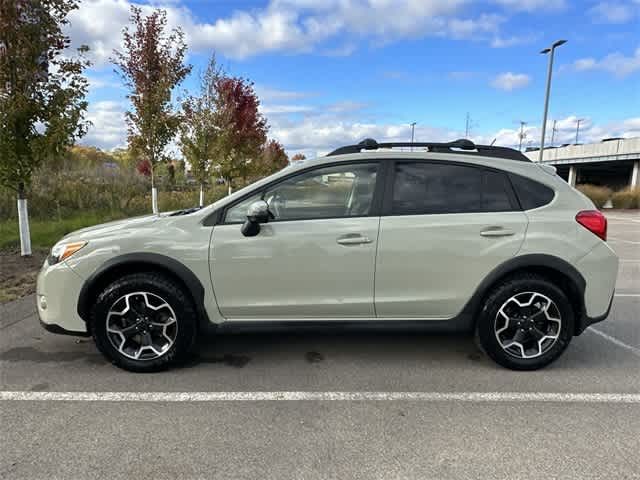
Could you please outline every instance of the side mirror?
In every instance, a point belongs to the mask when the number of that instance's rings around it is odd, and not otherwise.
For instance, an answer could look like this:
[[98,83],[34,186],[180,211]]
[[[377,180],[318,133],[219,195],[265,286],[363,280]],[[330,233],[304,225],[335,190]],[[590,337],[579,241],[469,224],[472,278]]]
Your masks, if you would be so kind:
[[260,223],[267,223],[269,219],[269,208],[267,203],[263,200],[259,200],[250,205],[247,211],[247,219],[240,230],[244,236],[256,236],[260,231]]

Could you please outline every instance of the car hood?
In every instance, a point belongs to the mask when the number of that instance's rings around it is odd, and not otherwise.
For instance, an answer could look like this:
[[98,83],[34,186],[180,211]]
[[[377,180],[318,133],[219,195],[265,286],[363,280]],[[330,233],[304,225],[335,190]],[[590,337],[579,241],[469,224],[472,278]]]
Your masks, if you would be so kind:
[[146,227],[167,217],[165,213],[161,215],[147,215],[109,222],[81,229],[73,232],[65,236],[63,240],[71,239],[76,240],[84,240],[97,237],[109,236],[120,231],[127,229],[138,229]]

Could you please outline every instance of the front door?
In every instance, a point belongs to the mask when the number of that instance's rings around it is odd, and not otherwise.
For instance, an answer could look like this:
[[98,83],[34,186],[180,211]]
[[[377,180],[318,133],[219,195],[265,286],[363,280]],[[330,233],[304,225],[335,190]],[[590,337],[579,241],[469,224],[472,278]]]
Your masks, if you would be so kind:
[[[214,290],[221,313],[226,319],[289,319],[293,320],[318,319],[371,318],[375,316],[373,305],[375,258],[380,218],[375,211],[377,195],[378,162],[330,165],[305,171],[258,191],[226,209],[222,223],[214,227],[211,244],[210,265]],[[257,237],[244,237],[239,228],[245,219],[248,205],[260,198],[266,200],[274,219],[262,225]]]

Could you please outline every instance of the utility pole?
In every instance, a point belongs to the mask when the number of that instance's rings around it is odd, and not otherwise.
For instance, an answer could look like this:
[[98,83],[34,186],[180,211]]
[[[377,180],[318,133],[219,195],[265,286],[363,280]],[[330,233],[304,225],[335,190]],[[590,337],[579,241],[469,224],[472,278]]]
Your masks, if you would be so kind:
[[526,137],[526,133],[524,131],[524,127],[528,124],[526,123],[528,122],[520,121],[520,132],[518,136],[519,136],[519,150],[522,151],[522,144],[525,137]]
[[560,46],[566,43],[566,40],[558,40],[549,47],[544,49],[539,53],[544,54],[549,54],[549,58],[547,75],[546,88],[544,107],[544,111],[542,121],[540,149],[538,162],[542,162],[543,158],[544,145],[545,139],[547,118],[551,85],[554,55],[555,49]]
[[410,125],[412,129],[411,132],[411,143],[412,143],[411,147],[411,151],[413,151],[413,147],[414,139],[415,128],[416,122],[412,122]]
[[584,121],[584,119],[582,118],[576,120],[577,123],[576,130],[575,144],[578,144],[578,140],[579,134],[580,123]]
[[557,120],[553,120],[552,134],[551,141],[551,147],[555,146],[554,145],[555,134],[557,130],[556,126],[557,122]]
[[469,112],[468,111],[466,115],[465,134],[465,138],[467,138],[468,140],[470,133],[470,125],[471,121]]

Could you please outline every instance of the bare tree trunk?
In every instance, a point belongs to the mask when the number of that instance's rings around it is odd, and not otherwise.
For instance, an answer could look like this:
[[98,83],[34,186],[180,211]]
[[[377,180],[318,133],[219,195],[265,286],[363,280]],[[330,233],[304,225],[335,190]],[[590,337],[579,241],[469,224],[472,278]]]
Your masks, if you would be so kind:
[[201,208],[204,207],[204,183],[202,183],[201,182],[200,187],[199,205]]
[[29,224],[27,202],[24,184],[19,185],[17,200],[18,216],[21,252],[21,256],[29,256],[32,254]]
[[155,187],[154,171],[153,164],[151,167],[151,172],[152,198],[151,196],[152,204],[152,212],[153,214],[157,214],[159,213],[158,206],[158,194],[156,186]]

